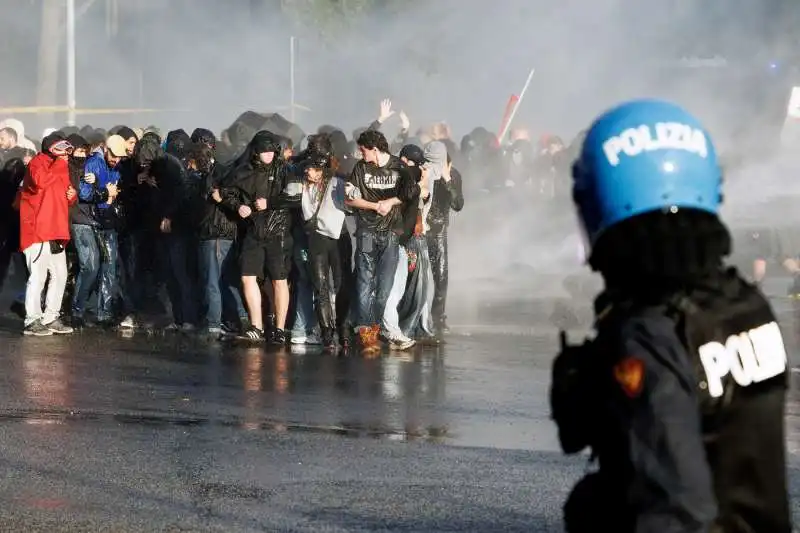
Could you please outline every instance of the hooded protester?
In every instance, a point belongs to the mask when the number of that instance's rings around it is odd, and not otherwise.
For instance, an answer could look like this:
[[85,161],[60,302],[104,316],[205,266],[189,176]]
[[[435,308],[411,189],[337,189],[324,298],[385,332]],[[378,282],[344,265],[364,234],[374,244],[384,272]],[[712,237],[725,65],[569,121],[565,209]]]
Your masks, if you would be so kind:
[[12,258],[19,251],[20,219],[17,202],[19,191],[25,176],[26,168],[23,160],[26,151],[18,146],[5,151],[5,158],[0,173],[0,289],[2,289]]
[[189,135],[182,129],[169,131],[164,142],[164,149],[166,153],[171,155],[178,159],[182,164],[186,165],[186,160],[192,141]]
[[[356,210],[357,218],[356,287],[357,297],[354,311],[356,331],[363,349],[368,353],[380,350],[379,336],[380,325],[392,288],[399,259],[398,235],[402,233],[402,216],[400,206],[405,202],[414,202],[419,192],[419,188],[405,171],[405,166],[397,157],[390,155],[388,143],[384,135],[378,131],[368,130],[361,134],[357,140],[362,159],[356,164],[347,184],[347,206]],[[403,346],[408,344],[407,339],[389,339],[391,346]]]
[[[77,252],[76,236],[73,230],[75,224],[90,224],[94,221],[81,210],[82,205],[78,202],[70,206],[69,214],[71,233],[71,239],[66,248],[69,274],[64,300],[68,304],[63,314],[72,316],[71,307],[79,271],[79,260]],[[73,147],[73,151],[69,156],[68,161],[71,185],[78,191],[84,174],[84,168],[90,147],[89,143],[77,133],[67,135],[67,140]]]
[[486,194],[495,192],[503,186],[502,178],[504,173],[504,166],[503,155],[495,135],[482,127],[477,127],[462,140],[461,153],[466,166],[465,171],[468,178],[468,184],[476,191]]
[[534,193],[543,203],[550,202],[560,197],[568,203],[570,199],[569,188],[569,168],[572,161],[568,156],[569,154],[561,138],[554,135],[543,135],[539,142],[538,151],[532,165],[535,186]]
[[213,164],[213,152],[211,147],[203,141],[193,143],[188,155],[189,182],[196,181],[198,186],[194,188],[192,212],[190,216],[197,221],[197,232],[199,240],[198,258],[199,270],[199,281],[205,295],[205,326],[210,337],[219,338],[223,333],[223,325],[238,322],[230,331],[247,329],[247,313],[243,305],[239,288],[238,249],[236,242],[239,217],[237,213],[224,205],[217,174],[210,171]]
[[240,266],[244,295],[250,317],[250,327],[243,333],[244,337],[256,341],[265,340],[260,281],[271,280],[274,295],[275,328],[270,337],[270,343],[280,345],[286,344],[285,328],[290,301],[288,279],[291,263],[290,212],[281,202],[287,175],[285,163],[281,158],[281,138],[269,131],[259,131],[248,144],[244,152],[236,161],[230,174],[225,178],[221,193],[224,205],[238,214],[242,222],[243,234],[240,256]]
[[[141,261],[148,257],[157,259],[156,264],[145,264],[141,267],[156,273],[156,279],[166,284],[172,307],[173,322],[166,329],[181,329],[187,332],[194,331],[196,318],[195,287],[189,272],[189,261],[195,262],[196,248],[192,246],[190,230],[179,216],[187,201],[186,183],[187,177],[185,167],[176,157],[167,153],[162,149],[159,137],[153,133],[146,133],[137,144],[134,155],[139,171],[137,180],[139,187],[137,202],[142,214],[140,230],[149,247],[139,250],[139,257]],[[142,286],[140,294],[151,293],[141,304],[157,300],[154,293],[156,282]]]
[[[433,287],[428,259],[424,244],[420,247],[417,241],[424,238],[422,231],[423,210],[429,205],[430,193],[427,185],[430,181],[429,165],[425,161],[418,146],[406,145],[400,152],[401,159],[407,166],[407,173],[418,187],[418,192],[408,201],[401,206],[402,220],[401,231],[398,236],[399,258],[391,290],[382,319],[382,335],[393,340],[389,342],[391,348],[401,350],[409,349],[416,344],[415,336],[432,337],[432,329],[430,325],[430,302],[433,296]],[[424,297],[424,291],[417,288],[427,288],[430,297]],[[405,299],[405,309],[401,309],[401,303]],[[423,322],[427,327],[417,328]],[[406,328],[401,326],[405,320]]]
[[400,317],[400,326],[405,336],[421,338],[427,343],[439,344],[438,334],[444,333],[439,329],[435,330],[432,318],[432,306],[435,295],[435,280],[432,269],[427,237],[430,230],[429,215],[434,200],[430,191],[435,191],[435,184],[442,182],[447,175],[450,163],[446,145],[440,141],[433,141],[426,146],[422,155],[424,162],[420,168],[418,179],[421,184],[422,191],[417,209],[413,211],[409,209],[408,216],[414,215],[413,224],[410,219],[406,221],[407,234],[405,247],[408,258],[406,289],[402,299],[398,306],[398,313]]
[[442,157],[441,148],[432,142],[425,151],[425,157],[431,160],[432,198],[424,220],[428,254],[433,275],[434,297],[431,312],[436,335],[440,336],[448,331],[446,320],[446,303],[448,288],[449,273],[448,250],[448,229],[450,221],[450,211],[459,212],[463,209],[464,199],[461,174],[454,166],[448,153],[444,154],[445,158],[444,165],[441,161]]
[[[524,187],[529,188],[534,188],[535,193],[544,196],[548,195],[549,189],[545,180],[541,183],[537,183],[536,178],[536,169],[534,163],[536,155],[534,147],[527,135],[519,136],[512,135],[512,140],[506,149],[505,153],[506,173],[506,186],[516,188]],[[528,194],[516,194],[527,201]]]
[[[437,141],[442,143],[445,145],[447,153],[452,160],[455,161],[456,166],[460,166],[462,163],[461,155],[458,147],[452,138],[452,131],[450,126],[444,122],[438,122],[431,127],[432,141]],[[427,147],[427,142],[424,146],[422,147]]]
[[[69,205],[77,201],[77,191],[71,186],[67,159],[73,148],[63,136],[54,132],[43,140],[43,151],[31,160],[23,182],[20,203],[20,248],[25,257],[29,273],[25,298],[26,313],[24,334],[38,336],[72,333],[73,329],[60,322],[59,316],[68,274],[65,250],[65,243],[70,240],[69,221]],[[44,311],[42,307],[42,295],[46,282],[48,286]]]
[[204,159],[208,167],[208,168],[200,170],[208,173],[212,172],[216,164],[217,154],[217,139],[213,132],[204,128],[196,128],[191,135],[191,141],[196,145],[200,144],[207,147],[210,157]]

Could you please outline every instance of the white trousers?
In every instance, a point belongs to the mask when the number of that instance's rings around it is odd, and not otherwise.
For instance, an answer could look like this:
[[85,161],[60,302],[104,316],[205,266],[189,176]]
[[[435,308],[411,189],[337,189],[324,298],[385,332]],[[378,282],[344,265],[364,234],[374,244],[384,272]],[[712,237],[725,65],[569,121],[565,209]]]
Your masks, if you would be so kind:
[[[25,300],[25,306],[26,312],[25,327],[38,320],[45,325],[59,318],[63,298],[67,282],[68,272],[65,251],[53,255],[49,242],[36,243],[26,248],[23,252],[29,272],[26,289]],[[41,297],[46,284],[48,288],[45,301],[45,310],[42,309]]]
[[399,251],[398,266],[395,272],[394,280],[382,319],[382,332],[387,338],[401,340],[407,340],[399,325],[398,307],[405,293],[408,276],[408,257],[407,252],[404,246],[399,246]]

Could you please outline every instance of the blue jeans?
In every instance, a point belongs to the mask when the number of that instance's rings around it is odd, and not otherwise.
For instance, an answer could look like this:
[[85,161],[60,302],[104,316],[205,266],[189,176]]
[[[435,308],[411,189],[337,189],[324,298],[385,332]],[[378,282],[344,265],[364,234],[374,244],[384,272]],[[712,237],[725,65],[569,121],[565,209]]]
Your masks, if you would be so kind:
[[200,241],[199,250],[200,282],[204,288],[206,309],[205,314],[205,323],[208,328],[220,328],[223,318],[231,320],[247,317],[247,313],[243,305],[239,288],[239,279],[237,265],[237,251],[232,240],[218,239]]
[[190,258],[195,258],[197,253],[196,249],[197,243],[195,239],[188,235],[180,233],[166,233],[159,236],[159,258],[161,262],[161,276],[166,285],[172,309],[174,323],[179,325],[186,324],[196,324],[198,319],[197,306],[195,302],[196,280],[190,276],[189,262]]
[[100,253],[97,236],[92,226],[80,224],[73,224],[71,228],[72,232],[72,239],[78,256],[78,272],[76,276],[72,304],[72,315],[77,318],[82,318],[85,312],[87,303],[91,293],[97,282],[100,266]]
[[293,233],[293,245],[292,256],[298,274],[292,289],[294,300],[294,317],[291,336],[295,338],[306,337],[316,333],[318,329],[317,317],[314,312],[314,305],[313,290],[309,273],[308,237],[302,229]]
[[397,235],[390,231],[379,232],[359,228],[356,236],[357,244],[355,263],[356,291],[355,314],[355,327],[376,325],[382,319],[388,298],[391,292],[399,259],[399,247]]
[[97,317],[98,321],[107,321],[112,319],[114,314],[114,305],[119,292],[119,285],[117,275],[118,251],[118,238],[116,230],[106,229],[98,229],[97,234],[97,240],[100,253],[100,261],[98,291],[98,304]]

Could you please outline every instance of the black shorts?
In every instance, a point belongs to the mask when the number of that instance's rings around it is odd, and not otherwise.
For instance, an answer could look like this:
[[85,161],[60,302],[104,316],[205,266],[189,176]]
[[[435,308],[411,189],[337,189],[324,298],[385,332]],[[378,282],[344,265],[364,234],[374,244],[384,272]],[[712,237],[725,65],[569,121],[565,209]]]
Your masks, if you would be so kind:
[[261,241],[246,237],[242,241],[240,257],[241,276],[255,276],[262,280],[287,280],[291,266],[291,253],[292,241],[290,236],[273,238]]

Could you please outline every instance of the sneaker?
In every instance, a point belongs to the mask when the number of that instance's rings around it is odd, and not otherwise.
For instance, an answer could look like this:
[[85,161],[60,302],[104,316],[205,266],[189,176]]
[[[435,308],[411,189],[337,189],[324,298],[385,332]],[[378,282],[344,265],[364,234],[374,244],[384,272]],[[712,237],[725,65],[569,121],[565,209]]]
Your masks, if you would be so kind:
[[189,323],[183,323],[180,328],[180,331],[185,334],[190,334],[195,332],[196,328],[193,324]]
[[36,320],[24,328],[23,334],[27,336],[35,336],[40,337],[53,335],[53,331],[46,327],[42,325],[40,321]]
[[264,331],[251,325],[242,333],[241,337],[244,339],[254,341],[261,341],[265,340]]
[[319,345],[323,343],[318,334],[311,332],[313,333],[306,335],[301,334],[299,335],[292,335],[290,339],[291,344],[300,345],[302,344],[307,345]]
[[135,319],[132,315],[128,315],[120,322],[119,327],[123,329],[135,329],[137,326]]
[[240,327],[230,322],[224,322],[220,328],[223,336],[235,336],[244,331],[248,328]]
[[209,327],[206,331],[206,335],[210,338],[215,339],[219,339],[223,337],[224,335],[223,328],[219,327]]
[[322,341],[323,349],[328,352],[336,352],[338,347],[335,338],[333,331],[327,331],[323,333],[323,339]]
[[169,324],[164,327],[164,331],[171,332],[179,331],[181,328],[178,324],[173,322]]
[[74,332],[73,328],[64,324],[59,318],[47,324],[43,324],[43,326],[50,330],[54,334],[70,334]]
[[390,338],[388,342],[389,347],[391,350],[395,350],[402,351],[410,349],[416,345],[416,341],[412,339],[406,338]]
[[286,331],[279,329],[275,329],[270,336],[269,343],[273,345],[280,346],[285,345],[287,342]]

